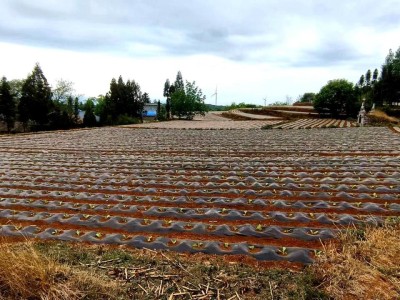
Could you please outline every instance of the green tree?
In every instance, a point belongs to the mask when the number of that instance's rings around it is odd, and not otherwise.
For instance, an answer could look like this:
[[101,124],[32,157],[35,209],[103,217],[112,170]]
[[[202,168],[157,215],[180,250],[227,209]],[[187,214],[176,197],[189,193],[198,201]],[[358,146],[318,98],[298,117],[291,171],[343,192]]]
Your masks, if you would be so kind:
[[330,80],[320,91],[316,96],[314,103],[314,108],[321,114],[327,113],[335,118],[340,117],[355,117],[357,114],[359,106],[355,92],[353,84],[344,79]]
[[132,80],[128,80],[125,84],[121,75],[118,80],[112,79],[110,85],[110,89],[104,99],[104,104],[100,115],[101,123],[106,124],[118,124],[122,121],[125,125],[130,120],[137,120],[137,118],[142,119],[142,113],[145,101],[149,101],[148,93],[144,98],[139,84]]
[[379,74],[378,69],[375,69],[373,73],[372,79],[372,83],[375,84],[377,82]]
[[14,126],[16,110],[16,105],[15,100],[11,92],[11,88],[8,81],[7,81],[6,77],[2,77],[1,81],[0,90],[0,120],[4,121],[7,126],[7,130],[9,133]]
[[160,101],[158,99],[157,106],[157,120],[159,121],[163,121],[167,120],[167,113],[165,105],[162,105]]
[[311,92],[307,92],[309,93],[304,93],[298,100],[298,102],[305,103],[312,103],[314,101],[316,94]]
[[21,92],[21,96],[18,108],[20,119],[24,124],[25,129],[28,121],[31,120],[41,127],[47,124],[49,120],[49,114],[53,106],[51,89],[38,63],[36,64],[32,72],[24,82]]
[[75,97],[73,106],[73,110],[74,122],[77,124],[79,120],[79,101],[78,97]]
[[171,113],[171,95],[175,89],[173,86],[171,86],[169,79],[166,79],[164,86],[163,96],[166,97],[166,107],[165,105],[166,113],[166,118],[169,119],[170,119]]
[[388,54],[382,67],[381,74],[380,83],[379,87],[380,89],[379,93],[381,98],[380,104],[386,103],[390,105],[396,102],[400,102],[400,47],[394,54],[392,50],[389,50],[389,54]]
[[178,88],[171,96],[171,107],[172,113],[180,118],[185,118],[189,120],[193,119],[196,114],[205,115],[205,112],[207,112],[207,107],[204,102],[206,97],[202,93],[201,89],[196,86],[195,82],[190,82],[186,81],[186,85],[184,85],[184,88]]
[[363,75],[362,74],[359,80],[358,84],[360,87],[364,87],[365,81],[365,76]]
[[11,89],[11,93],[14,97],[14,98],[18,100],[21,98],[22,92],[22,88],[25,80],[23,79],[15,79],[8,81],[9,84]]
[[180,71],[178,71],[174,85],[175,91],[182,90],[185,88],[185,87],[182,75]]
[[96,117],[95,116],[94,112],[95,106],[93,101],[91,100],[93,99],[88,99],[84,105],[85,112],[83,120],[83,126],[86,127],[93,127],[97,125]]
[[371,84],[371,79],[372,73],[371,75],[371,70],[368,70],[365,76],[365,81],[367,86],[370,86]]

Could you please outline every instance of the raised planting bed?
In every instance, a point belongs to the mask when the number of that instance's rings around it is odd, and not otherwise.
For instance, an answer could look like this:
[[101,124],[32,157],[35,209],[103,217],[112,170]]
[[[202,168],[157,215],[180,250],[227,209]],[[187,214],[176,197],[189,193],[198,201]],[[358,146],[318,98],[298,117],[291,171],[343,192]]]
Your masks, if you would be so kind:
[[108,128],[10,136],[0,136],[0,236],[25,237],[117,245],[191,253],[229,255],[234,259],[245,256],[254,260],[310,264],[323,251],[320,241],[334,239],[338,231],[348,227],[382,223],[400,216],[400,135],[386,128],[351,128],[344,123],[342,129],[317,130],[321,126],[334,127],[336,120],[322,120],[309,119],[296,124],[296,128],[313,128],[309,130],[231,130],[227,131],[118,128]]

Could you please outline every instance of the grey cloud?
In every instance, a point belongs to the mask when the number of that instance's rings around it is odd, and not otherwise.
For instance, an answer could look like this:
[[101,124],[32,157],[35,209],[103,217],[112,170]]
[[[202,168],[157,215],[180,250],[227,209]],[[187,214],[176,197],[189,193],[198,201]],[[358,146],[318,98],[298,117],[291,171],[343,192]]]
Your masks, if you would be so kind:
[[[83,51],[117,52],[121,54],[131,55],[133,50],[137,56],[141,54],[128,46],[134,44],[157,46],[160,50],[156,55],[178,55],[210,54],[235,60],[260,61],[274,61],[273,49],[279,49],[291,35],[286,34],[286,30],[293,30],[293,35],[301,31],[302,24],[311,22],[321,33],[333,26],[339,27],[339,34],[343,34],[343,38],[335,38],[336,43],[321,41],[316,45],[311,45],[296,56],[297,60],[291,63],[296,66],[332,64],[341,63],[354,58],[354,50],[347,43],[345,37],[347,29],[357,26],[374,26],[374,20],[380,24],[398,24],[398,15],[391,10],[396,6],[396,1],[387,1],[390,5],[371,0],[323,2],[316,0],[297,1],[283,0],[238,0],[234,1],[222,0],[218,1],[206,0],[169,0],[136,1],[122,0],[107,1],[71,0],[62,2],[55,0],[3,0],[0,9],[0,41]],[[155,55],[154,53],[143,53],[140,55]]]

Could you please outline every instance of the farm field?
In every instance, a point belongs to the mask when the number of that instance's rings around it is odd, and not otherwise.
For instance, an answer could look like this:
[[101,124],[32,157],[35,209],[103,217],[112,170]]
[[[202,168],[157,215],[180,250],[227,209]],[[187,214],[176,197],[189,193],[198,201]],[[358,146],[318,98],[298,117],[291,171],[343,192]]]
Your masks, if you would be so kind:
[[239,256],[258,261],[276,261],[309,264],[323,251],[320,240],[333,239],[338,230],[352,224],[356,225],[381,223],[387,219],[400,217],[400,135],[386,128],[353,128],[290,130],[197,130],[147,129],[116,127],[0,137],[0,236],[23,237],[124,245],[136,248],[160,249],[183,252]]

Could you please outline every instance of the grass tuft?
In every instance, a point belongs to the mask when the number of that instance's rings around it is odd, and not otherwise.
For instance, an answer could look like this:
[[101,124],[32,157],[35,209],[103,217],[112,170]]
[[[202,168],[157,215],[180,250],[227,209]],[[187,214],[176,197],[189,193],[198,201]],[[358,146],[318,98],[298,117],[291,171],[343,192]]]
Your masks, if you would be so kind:
[[117,299],[117,296],[121,294],[117,284],[102,277],[86,271],[71,267],[65,264],[61,264],[52,259],[48,258],[41,254],[36,250],[31,242],[12,244],[4,241],[0,241],[0,299],[44,299],[48,300],[55,299]]

